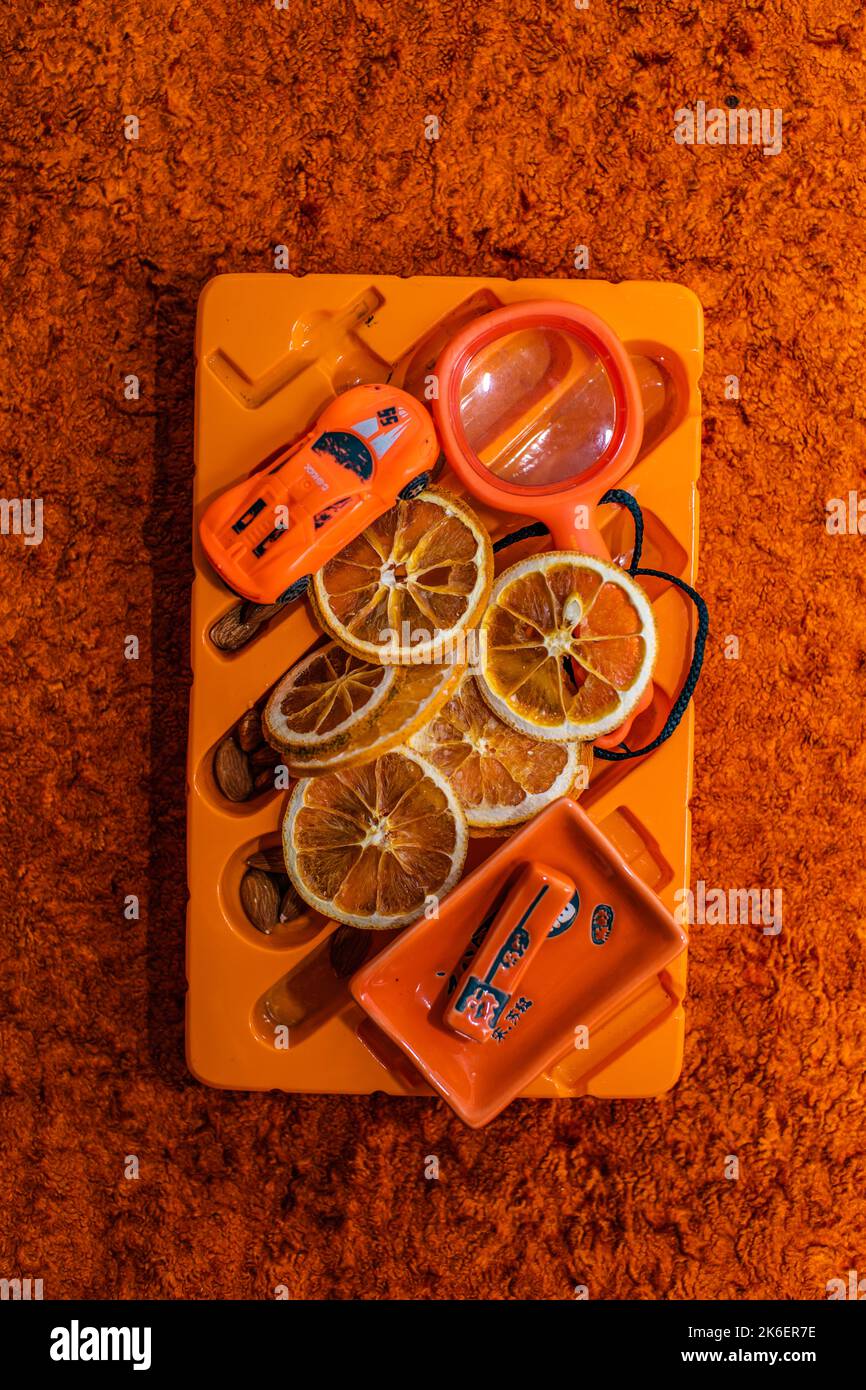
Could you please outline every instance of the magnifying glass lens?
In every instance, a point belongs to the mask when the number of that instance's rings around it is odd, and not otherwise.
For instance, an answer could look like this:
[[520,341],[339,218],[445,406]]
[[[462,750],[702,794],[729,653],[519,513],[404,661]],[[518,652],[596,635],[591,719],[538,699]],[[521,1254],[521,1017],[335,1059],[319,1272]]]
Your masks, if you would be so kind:
[[613,438],[616,421],[616,399],[607,366],[591,346],[576,335],[558,328],[538,325],[505,332],[474,352],[467,361],[458,389],[460,421],[466,441],[480,463],[501,480],[531,489],[554,487],[589,475],[603,458]]

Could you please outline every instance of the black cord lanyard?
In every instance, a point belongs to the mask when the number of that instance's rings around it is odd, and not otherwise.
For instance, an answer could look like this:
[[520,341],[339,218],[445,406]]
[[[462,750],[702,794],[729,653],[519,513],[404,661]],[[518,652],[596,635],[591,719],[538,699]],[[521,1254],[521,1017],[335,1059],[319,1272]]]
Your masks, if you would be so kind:
[[[640,506],[631,494],[621,489],[610,489],[601,499],[601,504],[614,503],[626,506],[634,520],[635,536],[632,557],[628,571],[633,577],[644,576],[664,579],[678,588],[694,602],[698,612],[698,623],[691,664],[681,690],[669,713],[662,730],[650,743],[638,749],[630,749],[624,744],[618,749],[612,750],[594,747],[594,755],[602,760],[617,761],[644,756],[657,748],[671,736],[679,724],[692,697],[700,676],[709,628],[709,613],[704,599],[689,585],[674,575],[658,570],[639,567],[644,535],[644,524]],[[542,523],[532,523],[496,542],[493,547],[494,552],[498,552],[522,540],[549,534],[548,528]]]

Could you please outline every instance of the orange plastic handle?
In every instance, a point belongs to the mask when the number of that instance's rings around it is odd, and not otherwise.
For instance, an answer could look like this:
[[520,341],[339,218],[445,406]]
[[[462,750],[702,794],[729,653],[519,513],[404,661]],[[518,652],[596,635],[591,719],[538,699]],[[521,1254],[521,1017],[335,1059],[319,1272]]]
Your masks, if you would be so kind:
[[551,928],[576,892],[575,884],[569,877],[542,863],[531,861],[523,866],[479,949],[461,978],[445,1016],[445,1023],[466,1038],[481,1041],[489,1040],[512,999],[520,980],[544,943]]

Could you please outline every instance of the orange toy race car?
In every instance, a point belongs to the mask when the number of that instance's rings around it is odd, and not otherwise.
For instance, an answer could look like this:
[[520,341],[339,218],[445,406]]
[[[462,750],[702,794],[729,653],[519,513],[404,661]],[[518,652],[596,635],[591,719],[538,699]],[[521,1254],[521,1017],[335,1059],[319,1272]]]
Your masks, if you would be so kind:
[[312,575],[399,499],[417,495],[428,483],[440,449],[431,415],[415,398],[395,387],[378,384],[356,386],[333,400],[304,439],[280,451],[275,461],[227,490],[207,508],[199,528],[207,558],[230,588],[243,597],[263,605],[299,598]]

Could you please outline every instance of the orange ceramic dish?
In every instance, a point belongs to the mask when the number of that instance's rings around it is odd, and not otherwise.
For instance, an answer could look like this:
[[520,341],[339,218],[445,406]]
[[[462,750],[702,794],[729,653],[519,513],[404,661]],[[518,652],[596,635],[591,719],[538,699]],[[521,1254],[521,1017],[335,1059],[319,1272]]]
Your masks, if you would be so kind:
[[413,1063],[467,1123],[478,1128],[492,1119],[533,1079],[571,1052],[573,1076],[594,1064],[595,1030],[670,965],[686,946],[686,934],[574,800],[563,798],[535,817],[444,899],[437,913],[410,928],[354,977],[351,992],[373,1021],[406,1051]]

